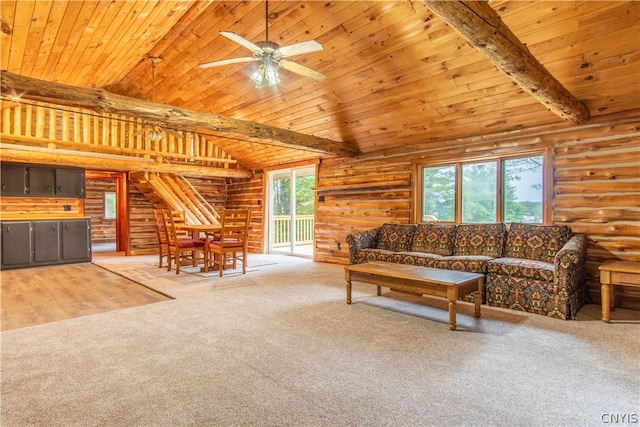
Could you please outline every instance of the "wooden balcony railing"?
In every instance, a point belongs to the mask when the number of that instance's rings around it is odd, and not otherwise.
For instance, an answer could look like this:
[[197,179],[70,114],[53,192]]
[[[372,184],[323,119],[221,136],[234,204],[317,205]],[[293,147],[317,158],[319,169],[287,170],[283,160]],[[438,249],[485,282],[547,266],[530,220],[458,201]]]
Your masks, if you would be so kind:
[[[274,215],[274,247],[282,247],[290,245],[291,241],[291,216],[287,215]],[[314,215],[296,215],[295,222],[296,244],[308,244],[313,243],[314,235]]]

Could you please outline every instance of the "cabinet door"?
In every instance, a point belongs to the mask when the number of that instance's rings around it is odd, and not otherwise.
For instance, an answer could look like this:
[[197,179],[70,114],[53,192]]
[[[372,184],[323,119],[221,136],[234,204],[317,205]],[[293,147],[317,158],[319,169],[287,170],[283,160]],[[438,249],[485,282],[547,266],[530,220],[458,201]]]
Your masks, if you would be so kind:
[[74,197],[78,198],[85,197],[85,173],[83,169],[71,168],[58,168],[55,172],[55,181],[56,183],[55,192],[57,196],[66,197]]
[[59,261],[60,257],[60,242],[59,221],[33,221],[34,249],[34,263],[51,263]]
[[72,260],[83,260],[90,261],[90,225],[89,220],[64,220],[61,222],[62,226],[62,258],[67,261]]
[[34,196],[52,196],[55,192],[55,168],[35,167],[28,167],[29,195]]
[[1,235],[2,261],[1,263],[3,268],[8,268],[24,266],[28,266],[31,261],[32,243],[31,236],[31,222],[3,222]]
[[1,181],[0,190],[0,194],[4,196],[21,196],[25,195],[26,189],[26,168],[23,166],[2,164],[0,167]]

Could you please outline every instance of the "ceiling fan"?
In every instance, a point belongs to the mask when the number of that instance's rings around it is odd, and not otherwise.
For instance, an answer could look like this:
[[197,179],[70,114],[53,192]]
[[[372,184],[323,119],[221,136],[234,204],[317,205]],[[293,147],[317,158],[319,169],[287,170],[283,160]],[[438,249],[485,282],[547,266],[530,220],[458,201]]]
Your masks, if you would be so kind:
[[326,76],[316,71],[295,62],[285,59],[294,56],[324,50],[319,42],[312,40],[282,47],[273,42],[269,41],[268,32],[268,1],[265,1],[265,41],[252,42],[233,32],[221,31],[221,35],[245,47],[251,51],[254,56],[219,60],[200,64],[200,68],[206,68],[237,63],[258,61],[262,62],[250,77],[257,87],[273,86],[281,83],[275,64],[282,68],[300,75],[319,81],[325,80]]
[[[147,139],[151,141],[160,141],[163,137],[163,132],[164,132],[177,138],[183,138],[183,135],[171,129],[163,128],[157,123],[153,122],[143,123],[143,128],[133,134],[138,135],[144,134]],[[152,86],[153,90],[152,95],[152,101],[156,102],[155,73],[155,65],[160,61],[160,57],[158,57],[147,55],[152,67]]]

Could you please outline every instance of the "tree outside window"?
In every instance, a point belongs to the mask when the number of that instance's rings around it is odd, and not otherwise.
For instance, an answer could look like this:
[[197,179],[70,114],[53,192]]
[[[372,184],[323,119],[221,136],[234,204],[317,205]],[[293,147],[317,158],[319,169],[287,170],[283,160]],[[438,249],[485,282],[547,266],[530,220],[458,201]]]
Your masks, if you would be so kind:
[[116,219],[116,192],[105,192],[104,199],[104,219]]
[[[439,166],[422,166],[421,183],[422,196],[421,205],[422,210],[420,218],[424,221],[457,222],[459,217],[462,223],[484,223],[500,221],[507,222],[543,223],[543,195],[544,155],[505,158],[482,162],[461,162]],[[502,206],[502,211],[498,211],[498,206]]]
[[456,169],[455,165],[448,165],[436,167],[424,167],[422,175],[423,189],[422,220],[426,222],[435,221],[451,222],[455,221],[455,179]]

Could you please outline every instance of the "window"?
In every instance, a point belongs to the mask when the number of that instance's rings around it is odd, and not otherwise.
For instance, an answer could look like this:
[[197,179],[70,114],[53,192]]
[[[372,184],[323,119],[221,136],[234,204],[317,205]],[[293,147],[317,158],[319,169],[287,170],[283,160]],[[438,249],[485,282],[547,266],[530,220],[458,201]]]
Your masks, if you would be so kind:
[[495,222],[497,218],[497,162],[491,162],[462,164],[462,223],[484,223]]
[[438,221],[451,222],[455,221],[455,165],[446,165],[448,166],[428,167],[422,168],[423,194],[422,207],[423,217],[423,221]]
[[544,223],[544,153],[530,156],[497,158],[487,161],[477,161],[459,162],[440,165],[419,165],[420,173],[419,193],[422,200],[416,205],[421,210],[417,216],[421,221],[432,221],[462,223],[514,222]]
[[116,219],[116,192],[105,192],[104,197],[104,219]]

